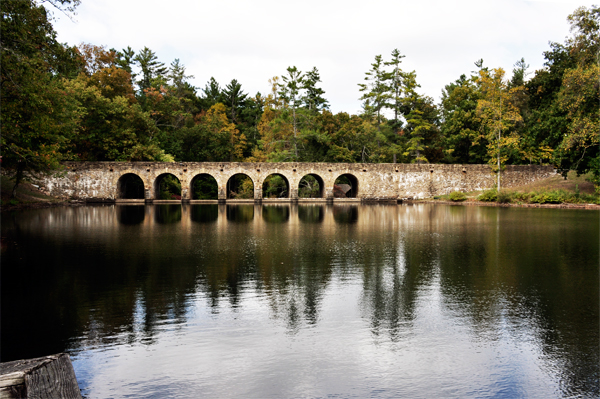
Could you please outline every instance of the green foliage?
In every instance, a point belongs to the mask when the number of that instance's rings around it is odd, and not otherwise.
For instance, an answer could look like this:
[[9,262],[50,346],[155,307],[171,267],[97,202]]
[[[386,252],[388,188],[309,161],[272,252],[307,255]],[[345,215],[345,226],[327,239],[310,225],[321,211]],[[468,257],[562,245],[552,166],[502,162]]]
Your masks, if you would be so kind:
[[228,184],[229,190],[229,194],[230,198],[239,199],[250,199],[254,198],[254,190],[253,183],[250,177],[242,174],[238,174],[231,177]]
[[416,90],[419,86],[416,82],[416,74],[412,72],[405,75],[405,88],[406,96],[403,100],[403,109],[407,122],[403,130],[406,140],[406,146],[403,153],[405,161],[420,163],[434,163],[438,161],[442,158],[442,152],[439,148],[440,144],[439,130],[437,126],[438,122],[438,112],[431,98],[419,94]]
[[506,204],[504,203],[509,203],[512,201],[512,197],[511,193],[505,190],[502,190],[497,193],[497,197],[496,201],[499,203]]
[[159,185],[159,198],[165,200],[177,199],[181,199],[181,184],[179,180],[174,175],[169,174],[161,178]]
[[449,198],[451,201],[458,202],[465,201],[467,198],[465,193],[457,191],[456,191],[449,193]]
[[530,198],[530,203],[538,203],[542,204],[546,203],[557,204],[564,202],[564,195],[559,191],[551,191],[547,192],[544,192],[532,195]]
[[449,163],[467,164],[472,163],[486,163],[488,159],[487,150],[487,139],[480,137],[481,121],[476,111],[477,103],[481,96],[475,75],[468,78],[463,74],[459,79],[445,87],[442,93],[442,116],[441,133],[444,138],[444,160]]
[[478,200],[486,202],[511,203],[510,202],[536,204],[552,204],[571,203],[575,204],[580,203],[600,203],[600,196],[596,195],[582,194],[577,189],[573,192],[562,190],[544,190],[529,192],[513,191],[503,190],[498,193],[496,190],[489,190],[482,193],[478,198]]
[[157,79],[164,78],[168,71],[164,64],[158,60],[156,53],[147,47],[145,47],[132,59],[142,71],[141,79],[136,82],[138,85],[140,98],[144,98],[145,91],[151,88],[154,80]]
[[2,168],[16,178],[15,189],[27,173],[45,172],[60,168],[60,161],[72,159],[68,147],[77,125],[77,111],[72,99],[65,95],[60,78],[74,75],[80,67],[74,49],[60,45],[56,39],[56,33],[51,26],[46,9],[29,0],[0,2],[1,17],[0,30],[0,86],[0,101],[2,105],[0,116],[2,131],[0,142],[2,149]]
[[531,195],[531,193],[518,192],[514,192],[512,196],[513,196],[513,199],[519,202],[529,202]]
[[522,121],[522,117],[513,100],[522,87],[510,88],[508,83],[504,78],[505,71],[501,68],[496,68],[491,71],[484,69],[480,70],[480,76],[478,80],[481,92],[481,97],[478,101],[477,108],[477,113],[481,120],[481,128],[488,143],[487,147],[490,167],[498,173],[498,191],[500,188],[500,175],[503,167],[509,159],[511,152],[516,151],[519,141],[518,133],[514,128],[517,123]]
[[96,86],[89,85],[84,75],[80,75],[77,79],[63,81],[64,90],[72,100],[76,102],[78,108],[77,117],[78,127],[72,141],[72,148],[78,159],[89,161],[128,161],[165,160],[166,156],[158,146],[152,142],[152,138],[157,132],[155,125],[147,113],[142,111],[139,105],[131,102],[128,98],[121,96],[106,98]]
[[304,96],[302,98],[304,105],[309,111],[318,112],[329,108],[329,102],[322,96],[326,93],[324,90],[316,86],[321,81],[319,73],[315,66],[311,71],[306,72],[303,81],[303,88],[305,92]]
[[389,97],[387,107],[394,112],[394,118],[391,122],[391,126],[395,135],[399,134],[402,127],[402,121],[400,120],[403,110],[403,95],[405,83],[404,82],[406,75],[400,67],[402,60],[405,56],[401,54],[398,49],[394,49],[391,54],[391,61],[383,62],[387,66],[391,66],[392,70],[386,73],[385,77],[388,84]]
[[321,188],[317,180],[312,175],[307,175],[302,178],[299,184],[298,197],[301,198],[317,198],[320,196]]
[[204,174],[197,177],[194,181],[192,189],[193,191],[193,199],[206,200],[214,200],[218,199],[218,185],[214,177]]
[[564,45],[557,43],[551,43],[551,51],[543,53],[546,59],[545,68],[536,72],[535,76],[527,83],[531,113],[525,122],[526,140],[531,143],[531,147],[544,149],[553,164],[565,174],[571,169],[583,174],[591,171],[595,176],[596,187],[600,187],[600,144],[597,133],[600,128],[598,105],[600,99],[598,53],[600,46],[600,7],[593,6],[589,9],[581,7],[568,17],[573,36],[567,39]]
[[359,84],[360,91],[364,93],[363,94],[360,99],[364,101],[363,106],[366,115],[375,117],[378,128],[382,121],[382,112],[386,105],[390,96],[389,89],[386,82],[388,76],[384,68],[384,63],[381,55],[376,55],[375,60],[371,65],[371,70],[365,73],[365,77],[364,80],[368,83]]
[[497,190],[493,189],[489,190],[486,190],[476,198],[480,201],[487,202],[494,202],[497,200],[498,196]]
[[285,179],[280,175],[269,175],[265,180],[263,184],[263,198],[283,198],[288,197],[289,190]]
[[224,103],[227,107],[229,112],[231,122],[238,123],[238,119],[239,111],[241,107],[247,99],[247,94],[241,90],[241,84],[234,78],[226,87],[222,92],[222,96]]

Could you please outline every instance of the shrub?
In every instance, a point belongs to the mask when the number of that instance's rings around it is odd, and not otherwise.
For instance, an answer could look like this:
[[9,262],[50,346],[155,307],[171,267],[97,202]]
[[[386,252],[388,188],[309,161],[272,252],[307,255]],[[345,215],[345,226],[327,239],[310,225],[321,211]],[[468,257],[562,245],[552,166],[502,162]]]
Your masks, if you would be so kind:
[[529,202],[531,195],[530,193],[516,192],[514,193],[513,194],[513,198],[518,201],[527,202]]
[[564,202],[565,196],[563,192],[559,191],[550,191],[534,194],[530,201],[532,203],[538,203],[542,204],[546,203],[557,204]]
[[497,191],[494,189],[490,189],[492,190],[487,190],[478,196],[478,200],[486,202],[495,202],[497,199]]
[[592,194],[587,194],[583,193],[581,194],[580,195],[580,202],[591,204],[600,204],[600,197],[597,196]]
[[499,203],[510,203],[512,199],[512,195],[510,192],[506,191],[501,191],[497,193],[497,197],[496,201]]
[[452,201],[456,202],[465,201],[467,197],[466,196],[463,192],[456,191],[449,193],[449,199]]

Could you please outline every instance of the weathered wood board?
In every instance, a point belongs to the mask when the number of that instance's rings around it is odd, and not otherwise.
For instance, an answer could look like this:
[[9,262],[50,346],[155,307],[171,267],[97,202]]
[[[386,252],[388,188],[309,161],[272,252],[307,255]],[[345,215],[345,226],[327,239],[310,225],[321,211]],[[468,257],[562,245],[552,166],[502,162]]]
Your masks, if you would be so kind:
[[52,399],[57,398],[72,399],[82,399],[73,367],[68,354],[63,353],[34,359],[19,360],[0,364],[0,399],[26,398],[31,399]]

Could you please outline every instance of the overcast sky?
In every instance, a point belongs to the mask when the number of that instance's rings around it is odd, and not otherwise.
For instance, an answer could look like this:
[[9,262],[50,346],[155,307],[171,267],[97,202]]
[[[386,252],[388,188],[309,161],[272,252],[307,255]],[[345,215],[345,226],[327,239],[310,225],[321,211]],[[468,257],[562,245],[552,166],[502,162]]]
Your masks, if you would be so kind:
[[549,49],[549,41],[563,43],[570,31],[566,17],[580,6],[590,7],[595,1],[551,0],[527,1],[521,0],[397,1],[306,0],[302,1],[248,0],[211,1],[193,0],[82,0],[73,21],[56,12],[54,26],[60,41],[74,46],[83,42],[119,49],[130,46],[137,51],[146,46],[155,51],[160,61],[168,65],[177,57],[185,67],[193,85],[203,88],[212,75],[223,87],[234,78],[241,83],[244,91],[252,95],[259,91],[264,94],[270,91],[268,79],[285,73],[288,66],[297,66],[302,72],[317,66],[332,112],[358,113],[361,107],[359,85],[378,53],[388,60],[391,52],[396,47],[405,57],[401,68],[406,71],[415,70],[422,93],[432,97],[438,103],[443,86],[476,69],[473,62],[482,58],[486,67],[503,67],[509,76],[515,62],[523,56],[533,71],[543,67],[543,52]]

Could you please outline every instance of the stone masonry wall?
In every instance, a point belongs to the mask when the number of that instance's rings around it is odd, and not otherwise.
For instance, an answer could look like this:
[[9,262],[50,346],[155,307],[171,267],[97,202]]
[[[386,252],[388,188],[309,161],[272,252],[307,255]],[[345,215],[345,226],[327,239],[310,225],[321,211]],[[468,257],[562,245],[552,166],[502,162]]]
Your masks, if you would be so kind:
[[[262,186],[265,178],[272,174],[280,174],[288,180],[291,200],[297,198],[299,181],[306,175],[311,174],[322,179],[324,186],[324,198],[333,198],[333,188],[335,180],[344,173],[354,176],[358,186],[357,197],[366,200],[391,200],[405,198],[427,198],[456,191],[465,192],[495,187],[496,177],[487,165],[401,164],[297,163],[221,163],[101,162],[70,162],[64,164],[65,169],[53,175],[46,176],[37,182],[44,192],[62,198],[115,200],[119,197],[118,186],[119,178],[128,173],[136,174],[143,180],[146,200],[155,200],[159,176],[168,173],[175,176],[182,182],[182,200],[190,200],[192,178],[200,174],[210,174],[217,182],[220,201],[227,198],[227,181],[234,175],[240,173],[248,175],[253,180],[255,191],[254,200],[262,200]],[[502,186],[508,188],[530,183],[557,174],[551,166],[507,166],[502,173]]]

